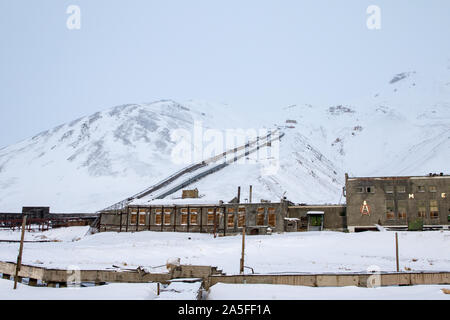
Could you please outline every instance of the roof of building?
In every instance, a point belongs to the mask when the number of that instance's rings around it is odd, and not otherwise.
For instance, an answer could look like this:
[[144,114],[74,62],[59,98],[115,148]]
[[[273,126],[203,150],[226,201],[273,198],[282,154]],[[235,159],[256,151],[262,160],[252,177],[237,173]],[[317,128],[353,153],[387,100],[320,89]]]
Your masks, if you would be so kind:
[[450,178],[450,175],[446,175],[442,173],[437,174],[435,173],[431,174],[430,172],[430,174],[421,176],[391,176],[371,177],[352,177],[348,176],[348,180],[400,180],[415,179],[419,179],[440,178]]

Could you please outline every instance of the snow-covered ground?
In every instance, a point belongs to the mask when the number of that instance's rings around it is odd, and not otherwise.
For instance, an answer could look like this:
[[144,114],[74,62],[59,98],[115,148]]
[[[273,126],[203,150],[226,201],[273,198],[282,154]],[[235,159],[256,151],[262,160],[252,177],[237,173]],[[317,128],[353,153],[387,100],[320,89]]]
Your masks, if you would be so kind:
[[[115,265],[127,268],[147,267],[155,272],[166,272],[165,264],[169,258],[180,257],[183,264],[206,265],[216,266],[228,274],[238,274],[241,245],[241,236],[214,237],[208,234],[147,232],[129,233],[99,233],[87,236],[88,227],[70,227],[26,234],[27,241],[50,239],[56,242],[25,243],[22,263],[55,268],[64,268],[75,265],[83,269],[107,269]],[[270,236],[246,236],[246,265],[254,268],[256,273],[311,272],[363,272],[378,266],[380,271],[395,271],[394,232],[341,233],[337,232],[304,232],[294,233],[274,234]],[[210,289],[207,299],[449,299],[450,295],[445,295],[441,289],[450,289],[450,286],[430,286],[363,288],[352,287],[332,288],[315,288],[279,285],[243,285],[217,284]],[[163,290],[157,298],[155,284],[108,284],[104,286],[75,289],[69,288],[58,289],[20,285],[18,290],[12,291],[12,281],[0,280],[0,299],[189,299],[195,299],[199,285],[175,282]],[[450,271],[450,231],[431,231],[427,232],[399,232],[400,265],[403,271],[429,270],[434,271]],[[17,257],[18,243],[0,243],[0,261],[15,261]],[[20,231],[0,230],[0,240],[19,240]]]
[[[209,234],[190,233],[150,232],[124,233],[109,232],[86,235],[87,227],[72,227],[25,235],[27,239],[39,239],[43,237],[61,242],[24,243],[23,263],[58,268],[76,265],[83,269],[106,269],[115,265],[133,268],[140,266],[157,267],[165,264],[169,258],[179,257],[182,264],[205,265],[216,266],[228,274],[238,274],[241,249],[241,236],[214,237]],[[395,259],[394,232],[374,232],[352,233],[328,232],[301,232],[295,233],[274,234],[270,236],[246,236],[246,248],[245,265],[254,268],[256,273],[294,272],[328,272],[365,271],[372,266],[377,266],[382,271],[395,271],[396,266]],[[446,271],[450,270],[450,231],[430,231],[428,232],[399,232],[400,265],[402,270],[423,270]],[[19,243],[0,243],[0,261],[16,261]],[[19,231],[0,231],[0,239],[11,238],[18,239]]]
[[450,290],[450,285],[432,285],[410,286],[401,286],[366,288],[362,288],[353,286],[343,287],[318,287],[320,288],[301,286],[278,285],[258,284],[230,284],[218,283],[210,288],[207,299],[210,300],[450,300],[450,294],[445,294],[442,289]]
[[0,279],[0,300],[59,300],[156,300],[196,300],[197,292],[200,287],[200,283],[184,283],[176,282],[169,284],[166,288],[161,286],[161,291],[159,297],[157,294],[157,283],[110,283],[106,285],[85,287],[61,288],[37,287],[33,287],[22,284],[18,284],[18,288],[13,291],[13,281]]

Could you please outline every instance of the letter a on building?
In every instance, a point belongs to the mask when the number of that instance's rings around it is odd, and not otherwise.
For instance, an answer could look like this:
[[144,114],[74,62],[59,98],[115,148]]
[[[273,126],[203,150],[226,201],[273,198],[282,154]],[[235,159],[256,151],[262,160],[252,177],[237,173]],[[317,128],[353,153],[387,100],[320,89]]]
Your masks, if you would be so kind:
[[361,214],[366,215],[370,215],[370,207],[367,203],[367,201],[364,201],[363,204],[360,209]]

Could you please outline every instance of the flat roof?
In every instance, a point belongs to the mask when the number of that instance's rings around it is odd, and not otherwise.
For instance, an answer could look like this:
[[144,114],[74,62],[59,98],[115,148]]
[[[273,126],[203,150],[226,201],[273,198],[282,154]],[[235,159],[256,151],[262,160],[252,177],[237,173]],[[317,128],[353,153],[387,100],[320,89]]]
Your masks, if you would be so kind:
[[413,176],[391,176],[371,177],[348,177],[348,180],[398,180],[417,179],[427,179],[434,178],[432,179],[441,178],[450,178],[450,175],[442,175],[436,174],[438,175],[433,175]]

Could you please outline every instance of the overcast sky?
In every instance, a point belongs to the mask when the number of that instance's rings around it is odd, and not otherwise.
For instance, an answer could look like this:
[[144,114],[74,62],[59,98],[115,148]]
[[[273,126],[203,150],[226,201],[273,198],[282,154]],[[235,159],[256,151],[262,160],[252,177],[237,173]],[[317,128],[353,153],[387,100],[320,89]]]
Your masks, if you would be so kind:
[[[181,101],[196,99],[229,104],[254,112],[270,114],[276,108],[296,103],[339,103],[375,92],[377,87],[389,81],[395,73],[413,70],[430,70],[444,64],[450,57],[450,0],[386,0],[328,0],[294,1],[236,0],[163,0],[157,1],[65,0],[0,0],[0,148],[60,124],[116,105],[170,99]],[[66,12],[68,5],[78,5],[81,10],[81,30],[69,30],[65,24],[69,16]],[[368,16],[366,10],[369,5],[378,5],[381,10],[381,30],[368,30],[366,23]]]

